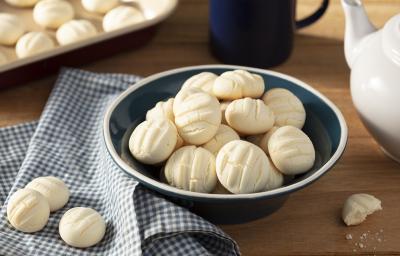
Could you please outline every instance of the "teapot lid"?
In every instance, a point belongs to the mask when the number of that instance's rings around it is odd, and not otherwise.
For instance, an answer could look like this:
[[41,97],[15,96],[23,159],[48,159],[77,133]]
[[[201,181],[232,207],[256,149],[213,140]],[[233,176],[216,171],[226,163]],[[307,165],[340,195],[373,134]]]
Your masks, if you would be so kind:
[[386,55],[391,59],[398,65],[400,65],[400,14],[398,14],[390,19],[385,25],[383,29],[383,42],[382,40],[383,45],[383,49]]

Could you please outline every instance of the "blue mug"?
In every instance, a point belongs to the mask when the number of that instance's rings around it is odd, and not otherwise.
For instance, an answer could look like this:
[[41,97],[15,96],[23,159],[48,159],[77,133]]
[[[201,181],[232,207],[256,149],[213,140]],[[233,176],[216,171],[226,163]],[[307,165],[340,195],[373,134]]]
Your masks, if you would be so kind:
[[210,44],[211,52],[220,60],[225,63],[258,67],[269,67],[278,65],[283,62],[290,56],[293,46],[294,33],[296,29],[300,29],[313,23],[319,19],[325,12],[329,4],[329,0],[324,0],[318,10],[310,16],[299,21],[295,21],[296,0],[210,0]]

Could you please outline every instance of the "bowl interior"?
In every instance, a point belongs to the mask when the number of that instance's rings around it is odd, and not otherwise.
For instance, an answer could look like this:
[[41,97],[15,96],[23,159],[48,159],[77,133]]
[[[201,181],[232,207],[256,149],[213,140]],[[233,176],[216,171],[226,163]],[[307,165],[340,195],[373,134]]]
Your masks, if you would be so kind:
[[[145,165],[140,163],[133,158],[129,152],[128,145],[129,136],[135,127],[145,119],[146,112],[154,106],[158,101],[165,100],[176,95],[185,80],[194,75],[204,71],[212,72],[219,74],[232,69],[230,68],[198,68],[165,75],[151,81],[133,91],[120,101],[110,115],[109,128],[112,146],[122,160],[135,170],[148,177],[160,183],[160,171],[161,167]],[[313,174],[329,160],[338,148],[342,132],[339,120],[332,108],[316,95],[292,81],[271,73],[260,72],[250,71],[261,75],[264,79],[266,86],[266,90],[277,87],[288,89],[301,99],[306,110],[307,115],[305,124],[303,131],[309,136],[313,143],[316,151],[316,160],[312,169],[307,173],[290,178],[286,180],[285,186],[298,182],[305,179]],[[153,184],[145,184],[160,192],[164,192]]]

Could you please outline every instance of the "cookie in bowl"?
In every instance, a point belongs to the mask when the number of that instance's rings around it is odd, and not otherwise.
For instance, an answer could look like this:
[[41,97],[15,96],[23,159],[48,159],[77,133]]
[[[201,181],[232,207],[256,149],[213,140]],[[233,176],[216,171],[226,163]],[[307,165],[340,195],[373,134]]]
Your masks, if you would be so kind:
[[[215,223],[240,223],[263,217],[280,208],[291,193],[307,186],[319,178],[334,166],[343,152],[347,138],[347,128],[342,114],[327,98],[305,83],[292,77],[275,72],[245,67],[222,65],[208,65],[184,68],[168,71],[145,78],[125,91],[110,105],[104,120],[104,135],[106,146],[113,159],[126,174],[134,178],[147,187],[164,195],[172,201],[184,206]],[[209,150],[209,154],[197,155],[191,151],[174,160],[174,168],[169,168],[169,178],[160,179],[162,171],[175,152],[165,162],[150,165],[142,162],[129,152],[128,139],[137,125],[144,120],[148,111],[153,108],[161,101],[165,101],[174,97],[173,116],[169,120],[174,123],[180,136],[178,125],[194,123],[201,123],[186,130],[193,137],[189,139],[182,137],[185,145],[175,153],[184,148],[196,148],[202,152]],[[296,133],[273,136],[278,130],[287,127],[278,125],[273,111],[261,97],[266,93],[277,88],[288,90],[299,99],[304,107],[306,118],[302,128],[290,127],[301,131],[308,139],[314,150],[314,157],[307,158],[308,163],[304,164],[301,159],[303,152],[300,150],[291,152],[290,158],[299,169],[291,169],[285,161],[287,152],[283,151],[287,146],[290,151],[293,144],[290,140],[297,141]],[[204,72],[211,73],[216,76],[213,87],[221,75],[227,72],[242,73],[257,77],[249,80],[263,85],[263,90],[251,96],[237,94],[233,97],[222,98],[195,87],[181,88],[188,80]],[[252,107],[248,107],[238,119],[234,128],[228,117],[223,124],[221,103],[226,104],[225,117],[231,103],[244,100],[258,103]],[[257,120],[269,120],[268,126],[249,134],[244,130],[238,130],[239,126],[249,130],[257,127]],[[207,140],[200,143],[199,139],[204,139],[202,127],[217,126]],[[228,134],[236,134],[227,138],[219,139],[220,129],[233,131]],[[217,111],[222,119],[213,119],[212,126],[206,117],[215,115]],[[206,182],[204,174],[217,179],[215,184]],[[197,113],[197,101],[200,101],[206,111]],[[272,137],[277,144],[277,152],[271,141]],[[179,102],[185,102],[185,106],[179,108]],[[200,190],[194,184],[203,184]],[[201,162],[203,168],[195,168]],[[271,143],[271,150],[267,147]],[[215,172],[211,167],[215,165]],[[242,89],[247,90],[244,84]]]

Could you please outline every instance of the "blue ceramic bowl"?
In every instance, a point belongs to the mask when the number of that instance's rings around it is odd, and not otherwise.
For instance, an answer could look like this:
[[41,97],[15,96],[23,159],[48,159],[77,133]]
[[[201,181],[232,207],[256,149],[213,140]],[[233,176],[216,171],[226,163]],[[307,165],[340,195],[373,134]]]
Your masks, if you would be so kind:
[[[111,156],[121,170],[147,187],[160,193],[178,204],[183,206],[215,223],[239,223],[259,218],[273,212],[282,206],[289,194],[307,186],[319,178],[334,166],[344,151],[347,140],[347,126],[341,113],[333,103],[320,93],[307,84],[292,77],[275,72],[260,69],[237,66],[221,65],[205,65],[176,69],[153,75],[142,80],[129,88],[118,97],[114,101],[109,107],[104,117],[104,135],[106,146]],[[131,133],[138,124],[144,120],[146,112],[150,109],[159,101],[174,97],[186,79],[201,72],[207,71],[219,74],[232,69],[244,69],[260,75],[264,78],[267,89],[279,87],[288,89],[301,99],[306,109],[307,117],[303,130],[312,139],[316,152],[316,160],[312,169],[307,173],[293,177],[287,180],[284,186],[274,190],[250,194],[210,194],[185,191],[168,185],[160,181],[160,168],[139,163],[130,155],[128,147],[128,140]]]

